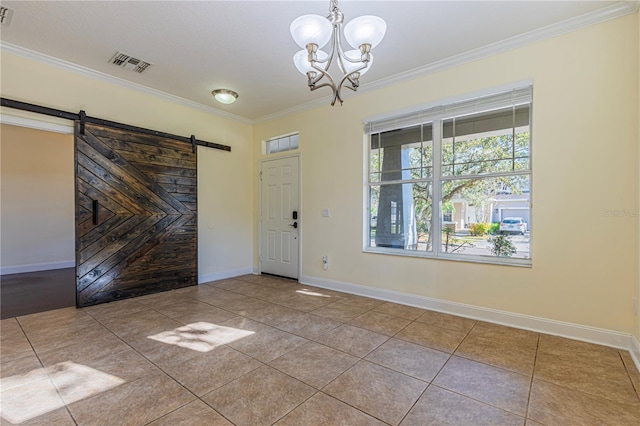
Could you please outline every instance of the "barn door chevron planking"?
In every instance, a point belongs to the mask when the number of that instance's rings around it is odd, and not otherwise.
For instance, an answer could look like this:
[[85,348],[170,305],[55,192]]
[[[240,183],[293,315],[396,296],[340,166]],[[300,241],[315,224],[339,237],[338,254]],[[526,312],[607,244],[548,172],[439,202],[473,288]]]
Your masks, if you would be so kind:
[[75,142],[76,152],[76,260],[77,307],[81,307],[197,284],[197,153],[193,153],[189,144],[165,138],[111,128],[89,123],[84,123],[84,133],[80,134],[80,123],[76,122]]

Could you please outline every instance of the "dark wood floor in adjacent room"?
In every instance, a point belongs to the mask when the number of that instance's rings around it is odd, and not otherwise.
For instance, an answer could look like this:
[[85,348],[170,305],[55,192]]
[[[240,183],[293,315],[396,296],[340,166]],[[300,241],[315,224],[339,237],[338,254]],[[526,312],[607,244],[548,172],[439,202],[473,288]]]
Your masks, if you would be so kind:
[[2,319],[61,308],[75,306],[76,299],[75,268],[60,269],[7,275],[0,276],[0,315]]

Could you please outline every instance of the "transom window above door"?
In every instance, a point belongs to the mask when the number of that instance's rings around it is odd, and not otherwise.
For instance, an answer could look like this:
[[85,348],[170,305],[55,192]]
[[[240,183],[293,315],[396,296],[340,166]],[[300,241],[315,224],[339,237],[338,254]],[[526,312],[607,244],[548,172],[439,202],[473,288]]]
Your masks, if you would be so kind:
[[290,134],[276,137],[269,139],[264,142],[263,153],[268,155],[287,151],[296,150],[299,148],[299,135],[297,132]]

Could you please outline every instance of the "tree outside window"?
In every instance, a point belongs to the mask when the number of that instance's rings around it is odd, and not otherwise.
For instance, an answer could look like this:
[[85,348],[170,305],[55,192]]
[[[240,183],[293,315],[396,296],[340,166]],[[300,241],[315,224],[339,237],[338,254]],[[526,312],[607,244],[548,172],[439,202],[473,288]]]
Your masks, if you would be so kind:
[[[369,180],[368,184],[370,225],[366,250],[402,254],[448,257],[478,261],[496,261],[490,238],[498,233],[513,246],[513,251],[500,251],[500,263],[508,262],[505,258],[515,259],[517,264],[530,264],[531,173],[530,146],[531,88],[527,96],[515,103],[502,93],[494,99],[481,99],[492,107],[483,110],[476,106],[484,102],[469,102],[465,112],[465,105],[455,105],[456,114],[448,114],[446,106],[421,113],[422,122],[369,133]],[[526,232],[512,233],[501,224],[504,218],[516,216],[526,223]]]

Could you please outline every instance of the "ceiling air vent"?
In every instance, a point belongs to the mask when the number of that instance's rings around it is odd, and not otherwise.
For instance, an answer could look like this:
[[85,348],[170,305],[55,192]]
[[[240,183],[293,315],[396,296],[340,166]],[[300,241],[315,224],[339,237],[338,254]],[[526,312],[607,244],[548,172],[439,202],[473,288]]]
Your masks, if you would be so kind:
[[0,24],[5,25],[9,25],[10,22],[13,14],[13,11],[5,7],[0,6]]
[[148,67],[152,65],[151,63],[135,58],[121,52],[117,52],[110,60],[109,62],[113,64],[121,67],[125,69],[139,73],[144,72]]

